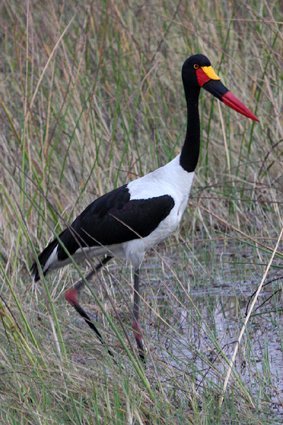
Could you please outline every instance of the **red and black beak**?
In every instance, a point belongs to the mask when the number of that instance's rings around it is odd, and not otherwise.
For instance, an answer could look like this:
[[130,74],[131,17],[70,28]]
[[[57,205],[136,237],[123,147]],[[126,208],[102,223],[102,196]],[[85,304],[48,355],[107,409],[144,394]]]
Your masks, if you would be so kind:
[[206,66],[202,67],[199,67],[196,72],[199,85],[209,92],[228,106],[236,111],[249,118],[255,121],[259,121],[253,113],[241,102],[220,82],[220,78],[216,74],[211,66]]

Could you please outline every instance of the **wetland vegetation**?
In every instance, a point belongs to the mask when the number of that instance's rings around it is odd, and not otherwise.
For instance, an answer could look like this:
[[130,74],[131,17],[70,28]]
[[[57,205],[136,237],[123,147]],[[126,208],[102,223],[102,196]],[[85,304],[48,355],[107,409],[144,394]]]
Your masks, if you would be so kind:
[[[0,423],[9,424],[276,424],[283,422],[282,302],[281,298],[283,245],[280,241],[274,256],[274,250],[282,229],[282,154],[283,150],[282,111],[282,33],[283,11],[282,2],[248,1],[124,1],[101,0],[93,1],[43,2],[10,0],[1,3],[0,26],[1,63],[0,80],[1,131],[0,136],[0,239]],[[188,207],[180,227],[173,236],[148,254],[141,270],[142,309],[141,318],[147,350],[147,366],[139,363],[131,330],[132,284],[130,267],[117,259],[105,268],[80,298],[83,304],[117,355],[117,365],[65,300],[64,292],[88,270],[88,265],[71,266],[49,275],[45,282],[34,285],[28,271],[36,254],[95,198],[166,163],[179,153],[185,136],[186,108],[181,78],[181,67],[185,59],[195,53],[207,54],[224,84],[261,120],[256,124],[224,106],[207,94],[200,99],[201,133],[201,152]],[[261,282],[265,283],[252,310],[241,340],[237,343],[255,292]],[[227,386],[225,382],[234,350],[238,347]]]

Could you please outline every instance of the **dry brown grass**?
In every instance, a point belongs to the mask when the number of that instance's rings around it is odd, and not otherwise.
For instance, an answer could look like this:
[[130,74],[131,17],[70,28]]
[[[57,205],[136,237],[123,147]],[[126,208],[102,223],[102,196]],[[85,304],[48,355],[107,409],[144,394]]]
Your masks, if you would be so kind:
[[[279,3],[261,2],[189,1],[120,2],[112,1],[80,2],[20,2],[11,0],[2,2],[0,18],[1,67],[0,74],[1,135],[0,228],[0,261],[2,273],[0,308],[1,317],[0,410],[2,423],[174,423],[203,423],[210,416],[210,423],[221,423],[231,416],[240,423],[256,423],[258,416],[248,411],[252,397],[243,382],[230,382],[235,399],[226,401],[226,412],[218,412],[214,402],[223,384],[222,366],[213,368],[192,343],[190,350],[213,370],[214,380],[203,375],[201,385],[191,363],[180,372],[164,364],[158,348],[160,332],[181,344],[184,338],[178,326],[180,307],[189,310],[190,298],[183,290],[186,285],[180,277],[194,272],[194,265],[209,278],[211,264],[190,258],[195,237],[227,244],[232,237],[249,243],[262,264],[266,264],[269,253],[261,247],[273,248],[282,224],[282,38],[282,9]],[[60,295],[78,276],[71,268],[50,276],[46,289],[32,286],[28,272],[32,259],[47,243],[53,231],[58,232],[94,198],[167,162],[179,152],[184,135],[185,107],[180,71],[183,61],[197,51],[206,54],[225,85],[259,117],[261,123],[255,124],[229,110],[205,94],[201,99],[202,148],[190,203],[179,233],[173,236],[161,250],[165,276],[155,273],[156,268],[149,255],[147,262],[153,273],[145,271],[144,282],[158,280],[158,286],[145,290],[144,311],[149,347],[149,367],[138,375],[104,314],[95,313],[111,344],[115,346],[126,369],[114,365],[81,322],[77,322]],[[130,306],[131,278],[123,264],[117,263],[101,274],[127,323],[126,305]],[[98,287],[97,294],[112,319],[120,327],[102,291]],[[176,293],[171,291],[171,278],[175,274]],[[210,347],[217,344],[207,329]],[[141,377],[148,379],[151,391],[145,387]],[[118,279],[125,282],[118,291],[115,283]],[[158,295],[165,301],[160,305]],[[251,259],[250,268],[256,269]]]

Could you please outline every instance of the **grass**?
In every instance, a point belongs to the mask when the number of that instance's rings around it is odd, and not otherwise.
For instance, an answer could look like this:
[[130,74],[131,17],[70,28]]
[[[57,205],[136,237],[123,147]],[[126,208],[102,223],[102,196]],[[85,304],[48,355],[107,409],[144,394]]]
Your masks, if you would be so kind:
[[[263,291],[244,333],[221,408],[219,403],[228,369],[251,295],[259,284],[270,259],[282,226],[282,8],[279,2],[256,1],[174,2],[168,0],[143,3],[135,2],[18,2],[13,0],[1,3],[0,26],[1,60],[0,83],[1,126],[0,235],[0,342],[0,419],[5,424],[86,424],[272,424],[282,422],[282,359],[281,254],[276,255],[266,280],[273,280]],[[131,331],[132,288],[130,267],[117,260],[107,266],[83,295],[82,302],[116,354],[117,365],[64,300],[63,292],[86,272],[87,266],[72,266],[53,274],[37,286],[30,281],[29,268],[36,254],[96,197],[166,163],[179,153],[184,136],[186,111],[180,72],[184,59],[196,52],[206,53],[224,84],[261,119],[259,125],[238,115],[207,95],[201,95],[200,105],[202,136],[200,158],[188,206],[179,231],[146,258],[142,272],[142,320],[148,352],[146,369],[138,361]]]

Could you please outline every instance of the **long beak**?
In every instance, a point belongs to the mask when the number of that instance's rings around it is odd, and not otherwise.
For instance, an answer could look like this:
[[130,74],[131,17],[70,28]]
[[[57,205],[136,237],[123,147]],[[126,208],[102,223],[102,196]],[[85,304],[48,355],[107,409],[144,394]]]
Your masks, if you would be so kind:
[[197,70],[197,76],[200,83],[200,80],[202,84],[200,84],[202,87],[224,103],[231,108],[245,116],[255,121],[259,121],[255,115],[241,102],[220,82],[220,78],[216,75],[211,66],[207,67],[202,67]]

